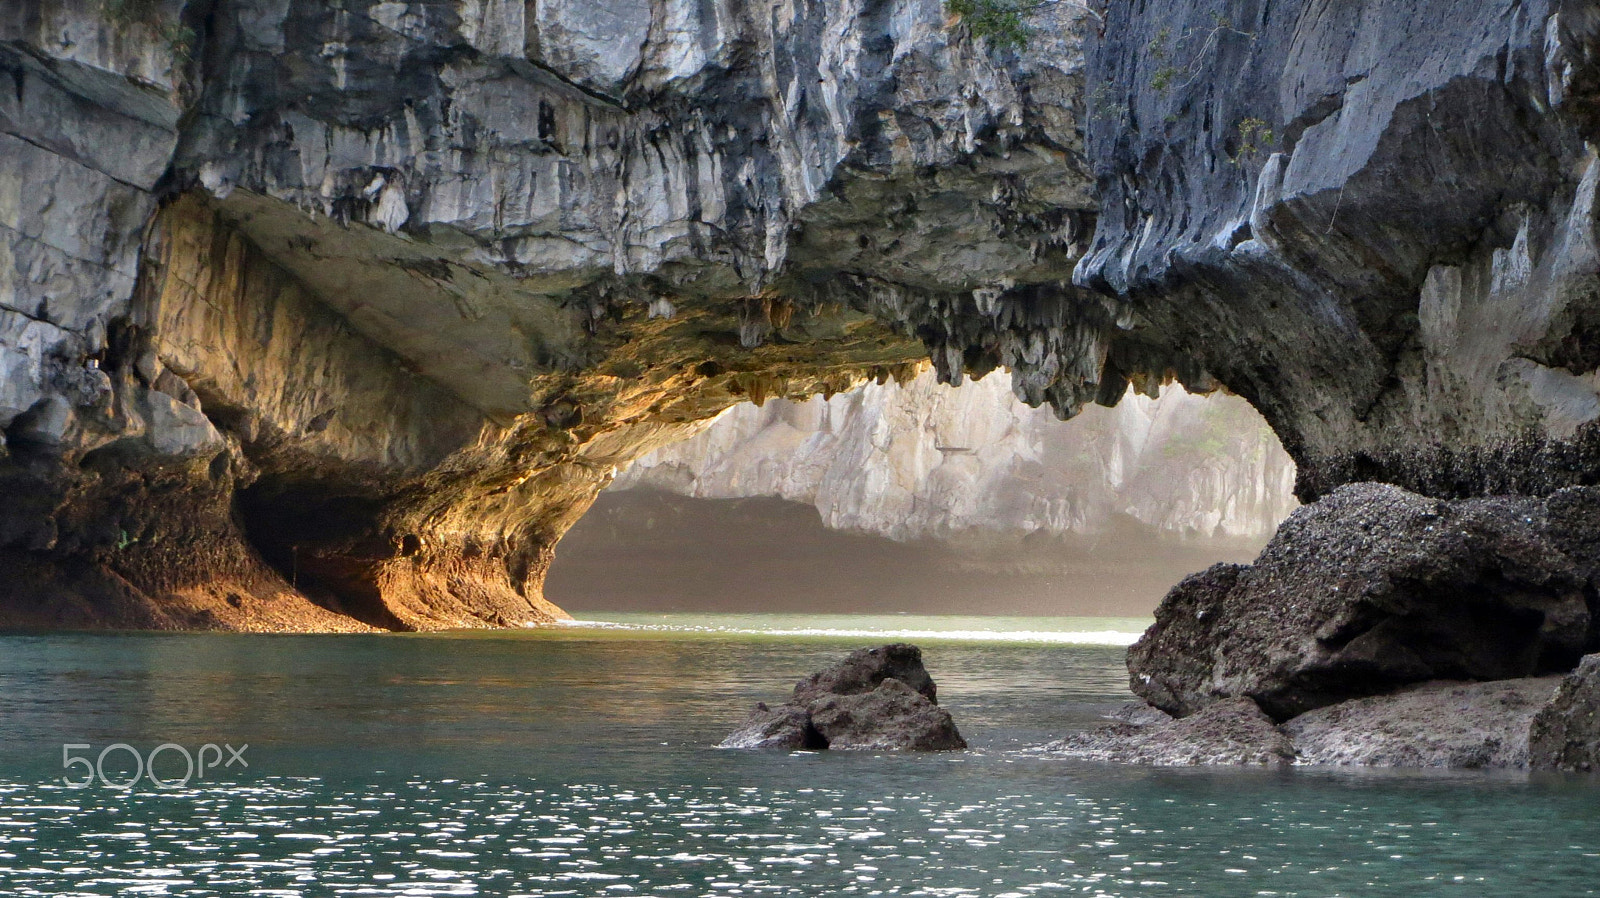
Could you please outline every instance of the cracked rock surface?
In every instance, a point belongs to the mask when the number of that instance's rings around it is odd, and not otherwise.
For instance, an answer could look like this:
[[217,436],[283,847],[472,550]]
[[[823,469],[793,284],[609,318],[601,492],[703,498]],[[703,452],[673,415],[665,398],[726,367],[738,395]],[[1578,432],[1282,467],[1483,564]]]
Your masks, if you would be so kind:
[[0,276],[0,563],[32,574],[0,584],[0,622],[28,625],[338,629],[522,625],[561,616],[540,590],[556,542],[619,467],[735,403],[908,378],[938,339],[910,319],[1002,283],[1063,293],[1094,216],[1076,134],[1082,58],[1074,19],[1064,12],[1054,35],[1027,55],[991,53],[948,22],[937,0],[831,3],[515,2],[326,4],[320,0],[145,0],[107,9],[65,0],[21,0],[0,13]]
[[1350,700],[1311,711],[1277,725],[1249,698],[1223,699],[1179,720],[1147,705],[1132,705],[1112,715],[1114,722],[1042,747],[1044,754],[1076,760],[1158,766],[1331,766],[1344,767],[1590,771],[1594,767],[1593,660],[1568,678],[1548,677],[1479,682],[1433,681],[1402,688],[1392,693]]

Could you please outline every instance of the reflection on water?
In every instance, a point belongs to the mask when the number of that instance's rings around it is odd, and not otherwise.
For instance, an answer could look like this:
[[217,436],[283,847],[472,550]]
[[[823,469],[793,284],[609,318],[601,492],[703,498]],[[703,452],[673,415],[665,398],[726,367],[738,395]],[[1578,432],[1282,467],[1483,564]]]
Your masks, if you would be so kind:
[[[1019,750],[1087,724],[1126,695],[1120,647],[1043,641],[981,641],[972,634],[923,642],[940,694],[976,751],[942,756],[725,752],[712,748],[753,700],[780,698],[794,680],[864,640],[771,635],[792,621],[621,621],[659,629],[566,629],[521,633],[318,637],[82,635],[0,637],[0,894],[523,895],[1368,895],[1403,889],[1414,895],[1592,895],[1600,860],[1600,791],[1587,781],[1516,776],[1140,770],[1046,760]],[[61,788],[61,743],[109,744],[249,742],[250,769],[177,791]],[[1011,633],[1117,631],[1100,623],[1017,621],[992,626]],[[973,631],[971,621],[896,619],[898,630]],[[859,620],[815,629],[873,630],[884,622]]]
[[902,640],[907,641],[951,640],[968,642],[1130,646],[1152,622],[1149,618],[1075,617],[984,617],[965,615],[878,615],[714,614],[678,612],[674,613],[592,613],[562,624],[566,627],[648,632],[776,638],[818,637],[836,639]]

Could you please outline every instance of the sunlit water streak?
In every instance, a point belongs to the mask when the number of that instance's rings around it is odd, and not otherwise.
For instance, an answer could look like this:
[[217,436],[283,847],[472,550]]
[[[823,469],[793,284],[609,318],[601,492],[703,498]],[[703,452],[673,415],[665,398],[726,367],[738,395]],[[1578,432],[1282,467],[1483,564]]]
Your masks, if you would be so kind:
[[[712,622],[702,613],[592,615],[560,624],[565,627],[632,631],[770,637],[926,641],[942,640],[972,642],[1128,646],[1136,641],[1150,621],[1136,618],[1048,618],[953,616],[863,615],[715,615]],[[917,622],[915,626],[905,626],[907,619]]]
[[[662,629],[567,628],[535,632],[343,637],[73,635],[0,637],[0,895],[984,896],[1078,895],[1555,896],[1594,894],[1600,866],[1600,790],[1587,780],[1483,775],[1138,770],[1043,759],[1021,749],[1080,726],[1126,697],[1118,647],[1030,641],[927,640],[923,648],[942,695],[976,750],[952,755],[728,752],[711,747],[756,698],[779,698],[792,680],[863,641],[786,634],[790,620],[612,621]],[[249,743],[250,769],[176,791],[69,790],[59,785],[62,742]],[[1120,627],[1069,621],[992,623],[896,618],[814,629],[922,631],[1092,632]]]

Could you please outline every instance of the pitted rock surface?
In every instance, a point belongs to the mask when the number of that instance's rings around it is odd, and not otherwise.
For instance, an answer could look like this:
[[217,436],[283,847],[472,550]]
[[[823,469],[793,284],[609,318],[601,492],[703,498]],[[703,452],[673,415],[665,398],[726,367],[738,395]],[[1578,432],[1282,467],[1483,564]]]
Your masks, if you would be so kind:
[[920,648],[906,644],[893,644],[856,651],[838,663],[799,682],[788,702],[773,709],[760,702],[743,725],[720,744],[724,748],[755,748],[936,751],[962,750],[967,747],[947,710],[938,707],[936,686],[922,663]]
[[1588,554],[1588,543],[1571,538],[1585,528],[1570,519],[1576,509],[1595,507],[1593,488],[1574,488],[1551,500],[1505,497],[1453,501],[1431,500],[1390,485],[1359,484],[1344,487],[1293,514],[1253,566],[1222,565],[1184,580],[1160,605],[1155,625],[1129,650],[1130,685],[1137,694],[1170,713],[1187,716],[1220,699],[1250,697],[1278,721],[1351,698],[1387,692],[1407,684],[1438,679],[1509,679],[1567,670],[1595,644],[1595,610],[1589,605],[1596,559]]

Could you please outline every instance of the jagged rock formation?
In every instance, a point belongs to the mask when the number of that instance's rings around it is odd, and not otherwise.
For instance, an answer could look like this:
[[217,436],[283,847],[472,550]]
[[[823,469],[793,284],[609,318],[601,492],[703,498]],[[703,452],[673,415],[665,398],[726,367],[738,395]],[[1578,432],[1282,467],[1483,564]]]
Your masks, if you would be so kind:
[[1546,677],[1473,683],[1451,682],[1427,683],[1384,696],[1357,699],[1304,714],[1284,724],[1281,731],[1293,742],[1299,763],[1328,766],[1409,767],[1468,769],[1549,769],[1549,764],[1529,758],[1530,729],[1536,716],[1549,710],[1559,678]]
[[623,471],[610,489],[653,487],[704,499],[773,496],[814,505],[831,528],[871,532],[897,539],[940,538],[977,531],[1012,534],[1093,535],[1129,518],[1159,534],[1183,538],[1265,540],[1294,507],[1292,464],[1264,423],[1243,401],[1231,396],[1195,397],[1174,386],[1156,399],[1131,394],[1114,408],[1093,407],[1064,425],[1047,412],[1029,408],[1012,397],[1003,378],[988,378],[953,389],[940,386],[929,371],[902,387],[872,384],[831,398],[737,406],[695,437],[645,455]]
[[1600,655],[1591,655],[1562,680],[1555,694],[1533,719],[1528,737],[1528,746],[1531,765],[1538,769],[1591,773],[1600,767]]
[[835,665],[799,681],[789,701],[775,709],[759,702],[743,725],[720,744],[721,748],[755,749],[911,750],[930,751],[962,750],[967,747],[947,710],[938,707],[936,686],[923,665],[920,649],[906,643],[855,651]]
[[1092,249],[1077,270],[1079,282],[1122,297],[1145,343],[1191,351],[1197,364],[1261,410],[1298,464],[1301,498],[1308,501],[1352,480],[1381,480],[1440,497],[1551,490],[1595,481],[1600,465],[1600,403],[1592,380],[1600,363],[1594,329],[1600,302],[1596,196],[1600,186],[1600,11],[1588,0],[1375,0],[1363,3],[1156,0],[1107,5],[1102,39],[1091,44],[1087,153],[1095,168],[1101,210]]
[[1157,766],[1286,766],[1294,761],[1295,746],[1251,700],[1242,698],[1213,703],[1198,713],[1182,718],[1139,716],[1133,719],[1075,735],[1044,747],[1047,752],[1081,760]]
[[112,5],[26,0],[0,12],[0,66],[12,81],[0,108],[0,475],[9,502],[0,515],[0,553],[8,570],[29,572],[0,588],[1,618],[28,624],[263,627],[421,627],[519,623],[558,615],[539,595],[554,543],[618,466],[741,399],[842,390],[867,377],[906,377],[923,348],[881,323],[1002,281],[1063,294],[1093,207],[1074,153],[1081,59],[1072,20],[1026,57],[988,53],[947,22],[936,0],[823,4],[633,2],[599,9],[587,2],[325,3],[312,0],[132,0]]
[[1188,715],[1218,700],[1248,696],[1279,721],[1350,698],[1386,692],[1405,684],[1438,679],[1509,679],[1567,670],[1600,645],[1593,597],[1600,594],[1593,488],[1572,488],[1546,500],[1506,497],[1451,501],[1431,500],[1388,485],[1349,485],[1294,513],[1252,566],[1220,565],[1184,580],[1157,609],[1156,622],[1129,651],[1130,684],[1138,695],[1173,715]]

